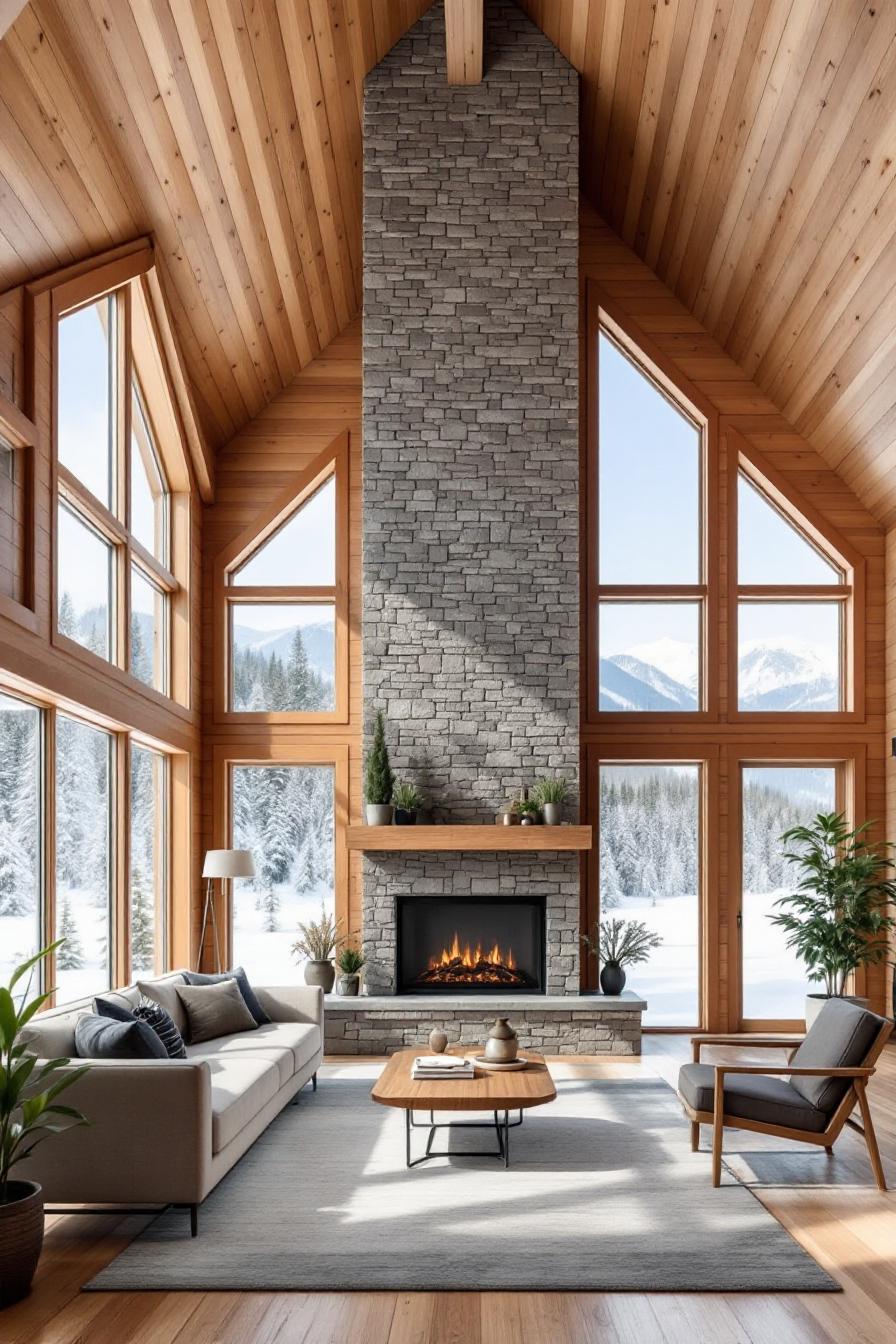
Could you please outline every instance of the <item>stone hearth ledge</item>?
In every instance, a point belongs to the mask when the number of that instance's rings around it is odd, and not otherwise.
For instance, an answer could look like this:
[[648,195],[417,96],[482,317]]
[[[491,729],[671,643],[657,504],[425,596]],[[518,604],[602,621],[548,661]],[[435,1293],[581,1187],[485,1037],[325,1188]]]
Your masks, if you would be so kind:
[[451,1043],[472,1046],[482,1044],[496,1016],[509,1016],[518,1034],[521,1047],[555,1055],[574,1054],[637,1055],[641,1054],[641,1017],[648,1003],[630,990],[619,996],[590,995],[506,996],[441,995],[327,996],[325,1003],[325,1052],[334,1055],[383,1055],[417,1045],[425,1048],[429,1032],[435,1025],[445,1030]]

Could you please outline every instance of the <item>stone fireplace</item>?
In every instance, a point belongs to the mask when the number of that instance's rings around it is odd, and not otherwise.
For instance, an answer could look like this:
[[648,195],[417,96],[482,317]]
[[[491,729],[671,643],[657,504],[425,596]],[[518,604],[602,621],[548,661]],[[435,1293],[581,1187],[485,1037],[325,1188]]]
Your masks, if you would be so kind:
[[396,899],[398,993],[461,994],[543,993],[545,986],[545,903],[543,897],[494,897],[456,899],[450,896],[405,896]]

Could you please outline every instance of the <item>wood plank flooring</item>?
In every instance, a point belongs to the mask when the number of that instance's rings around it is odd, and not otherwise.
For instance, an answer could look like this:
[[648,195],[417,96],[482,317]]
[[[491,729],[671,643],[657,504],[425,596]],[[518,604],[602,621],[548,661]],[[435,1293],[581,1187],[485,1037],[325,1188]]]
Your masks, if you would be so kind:
[[[0,1339],[5,1344],[276,1344],[524,1344],[841,1344],[884,1344],[896,1338],[896,1193],[881,1195],[875,1191],[861,1138],[847,1131],[837,1145],[830,1186],[786,1184],[802,1159],[775,1158],[775,1175],[781,1184],[756,1193],[793,1234],[844,1286],[843,1294],[754,1294],[410,1293],[132,1293],[80,1294],[79,1287],[115,1256],[142,1225],[142,1218],[59,1217],[49,1221],[45,1250],[33,1292],[26,1301],[0,1315]],[[674,1081],[680,1061],[689,1057],[687,1037],[649,1036],[640,1061],[561,1060],[551,1062],[556,1077],[603,1077],[641,1072]],[[896,1181],[896,1047],[889,1046],[869,1091],[883,1157],[891,1181]]]

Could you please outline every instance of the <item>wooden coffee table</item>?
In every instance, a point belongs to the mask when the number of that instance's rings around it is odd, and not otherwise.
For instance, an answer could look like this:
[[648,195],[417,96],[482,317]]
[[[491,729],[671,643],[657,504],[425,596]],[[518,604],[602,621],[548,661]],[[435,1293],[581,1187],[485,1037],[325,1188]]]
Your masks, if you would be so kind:
[[[524,1110],[553,1101],[557,1092],[542,1055],[526,1050],[524,1054],[531,1064],[524,1070],[495,1072],[477,1068],[474,1079],[447,1079],[415,1080],[411,1076],[414,1057],[428,1052],[422,1045],[393,1055],[372,1089],[371,1096],[376,1103],[405,1110],[406,1120],[406,1164],[409,1169],[435,1157],[453,1156],[496,1157],[509,1167],[509,1130],[522,1124]],[[494,1129],[498,1148],[466,1152],[448,1149],[433,1153],[432,1146],[436,1131],[442,1128],[475,1128]],[[480,1112],[493,1112],[490,1121],[435,1121],[435,1112]],[[429,1129],[424,1155],[411,1159],[413,1129]],[[479,1052],[474,1048],[452,1047],[449,1053],[461,1056]],[[415,1111],[429,1111],[429,1122],[417,1123],[414,1118]],[[510,1122],[510,1111],[519,1113],[518,1118]]]

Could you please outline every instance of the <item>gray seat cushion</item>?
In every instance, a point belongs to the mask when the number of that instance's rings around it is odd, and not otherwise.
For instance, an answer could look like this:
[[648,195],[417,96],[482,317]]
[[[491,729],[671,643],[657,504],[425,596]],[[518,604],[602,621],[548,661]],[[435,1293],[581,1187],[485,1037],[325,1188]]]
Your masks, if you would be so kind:
[[241,1132],[276,1095],[280,1087],[278,1068],[275,1062],[260,1057],[219,1055],[208,1057],[207,1061],[211,1072],[212,1146],[213,1153],[218,1153],[236,1138]]
[[289,1023],[272,1023],[253,1032],[241,1032],[187,1047],[188,1057],[211,1059],[219,1055],[258,1057],[277,1063],[281,1086],[285,1086],[296,1073],[309,1062],[320,1047],[321,1039],[319,1030],[315,1024]]
[[[828,1115],[810,1104],[787,1080],[780,1077],[756,1075],[729,1075],[724,1083],[725,1114],[794,1129],[821,1132],[826,1126]],[[713,1113],[714,1103],[715,1068],[708,1064],[686,1063],[679,1072],[678,1092],[693,1110]]]
[[[833,998],[827,1001],[791,1061],[794,1067],[855,1067],[863,1064],[870,1049],[885,1020],[858,1005],[843,999]],[[792,1084],[795,1090],[811,1104],[827,1114],[831,1114],[839,1104],[850,1085],[850,1080],[819,1077],[793,1077]]]

